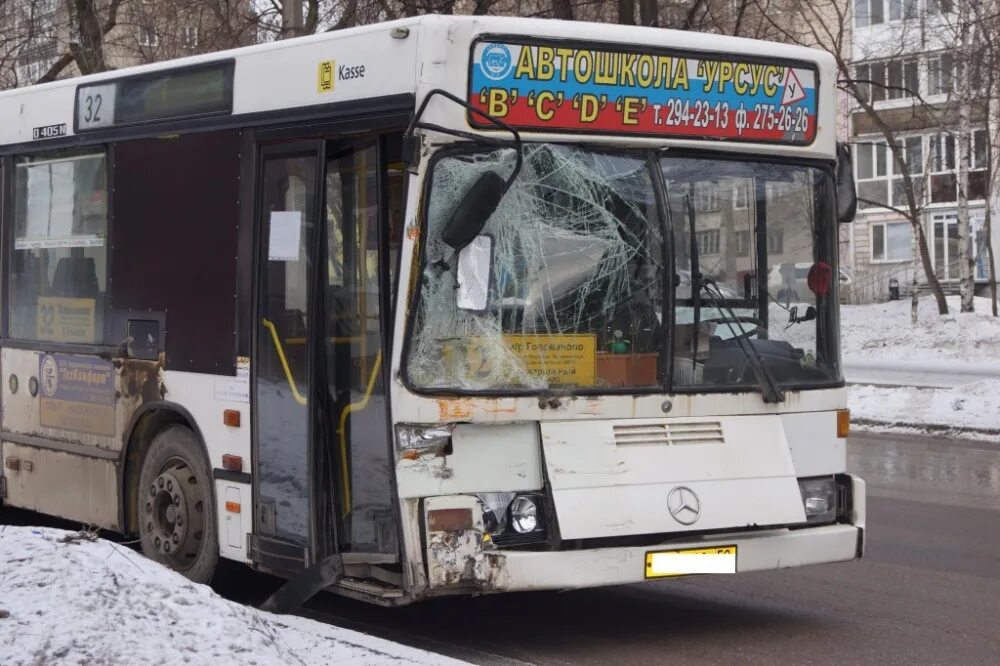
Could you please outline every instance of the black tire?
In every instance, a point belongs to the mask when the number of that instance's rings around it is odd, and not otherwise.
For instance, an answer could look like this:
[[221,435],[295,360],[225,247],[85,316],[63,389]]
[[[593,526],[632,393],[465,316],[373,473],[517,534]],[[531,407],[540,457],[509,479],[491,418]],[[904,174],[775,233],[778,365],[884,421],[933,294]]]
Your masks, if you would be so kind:
[[142,460],[137,497],[137,512],[142,552],[148,557],[180,573],[196,583],[208,583],[214,574],[219,557],[218,532],[212,482],[198,439],[189,428],[175,425],[162,430],[153,439]]

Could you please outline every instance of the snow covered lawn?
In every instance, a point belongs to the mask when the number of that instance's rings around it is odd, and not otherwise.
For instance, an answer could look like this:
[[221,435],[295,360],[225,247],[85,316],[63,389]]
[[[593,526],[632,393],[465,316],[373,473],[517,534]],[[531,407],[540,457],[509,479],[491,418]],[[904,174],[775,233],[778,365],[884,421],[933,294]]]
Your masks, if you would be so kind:
[[869,305],[844,305],[841,309],[842,345],[844,358],[870,358],[927,361],[951,359],[974,363],[980,361],[1000,362],[1000,318],[992,318],[989,298],[976,297],[974,313],[960,313],[958,296],[947,296],[950,314],[939,316],[934,298],[926,295],[920,299],[918,310],[918,326],[911,326],[911,305],[909,299]]
[[873,427],[877,429],[900,427],[932,431],[974,429],[978,438],[986,438],[1000,442],[1000,380],[983,380],[953,388],[881,387],[865,385],[848,386],[848,399],[853,418],[863,427]]
[[[1000,319],[991,316],[990,301],[986,298],[975,298],[976,313],[959,314],[958,297],[947,297],[951,314],[939,316],[933,297],[926,296],[920,299],[917,326],[911,324],[909,300],[867,305],[849,305],[841,307],[843,354],[846,364],[855,359],[912,362],[915,373],[922,367],[946,368],[950,360],[959,371],[962,364],[983,367],[1000,363]],[[983,436],[1000,440],[1000,381],[971,376],[967,384],[953,388],[882,387],[862,385],[849,385],[848,392],[852,417],[869,427],[879,428],[912,427],[938,431],[944,429],[975,429]]]
[[195,584],[125,547],[103,540],[89,541],[64,530],[0,525],[0,662],[5,666],[73,664],[129,665],[160,664],[289,666],[417,664],[438,665],[465,663],[356,632],[294,616],[273,615],[223,599],[206,586]]

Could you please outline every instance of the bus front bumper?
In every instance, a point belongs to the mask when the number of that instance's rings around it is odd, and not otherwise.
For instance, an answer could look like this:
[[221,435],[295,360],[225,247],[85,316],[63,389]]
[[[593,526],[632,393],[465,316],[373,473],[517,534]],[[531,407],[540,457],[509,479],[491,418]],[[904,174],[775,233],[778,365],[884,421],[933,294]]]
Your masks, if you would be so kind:
[[848,474],[851,489],[849,502],[843,509],[840,523],[815,526],[796,526],[703,535],[682,536],[649,545],[553,550],[521,550],[495,547],[484,538],[483,522],[477,498],[468,496],[453,496],[424,499],[425,511],[440,509],[463,509],[474,518],[464,531],[436,531],[428,524],[426,548],[428,587],[422,594],[490,593],[512,591],[585,588],[665,579],[647,569],[649,553],[715,550],[727,547],[736,557],[726,562],[731,573],[781,569],[816,564],[850,561],[861,558],[864,552],[866,509],[864,480]]
[[732,536],[716,535],[709,538],[650,546],[590,549],[570,551],[526,552],[505,551],[496,563],[489,591],[506,591],[580,588],[633,583],[649,580],[646,575],[646,555],[651,552],[736,546],[736,573],[779,569],[816,564],[849,561],[860,557],[863,550],[864,529],[860,526],[840,524],[790,530],[785,529],[736,534]]

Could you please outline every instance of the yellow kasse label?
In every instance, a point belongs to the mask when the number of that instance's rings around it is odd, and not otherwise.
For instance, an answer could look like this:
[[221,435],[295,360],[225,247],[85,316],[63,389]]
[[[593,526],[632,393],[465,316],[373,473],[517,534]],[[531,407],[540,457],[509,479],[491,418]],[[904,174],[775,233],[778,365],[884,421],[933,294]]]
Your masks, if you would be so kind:
[[333,92],[335,84],[335,61],[331,60],[329,61],[323,61],[318,64],[317,77],[317,93]]
[[737,545],[732,545],[707,548],[647,552],[645,559],[645,578],[665,577],[698,574],[727,573],[736,573]]

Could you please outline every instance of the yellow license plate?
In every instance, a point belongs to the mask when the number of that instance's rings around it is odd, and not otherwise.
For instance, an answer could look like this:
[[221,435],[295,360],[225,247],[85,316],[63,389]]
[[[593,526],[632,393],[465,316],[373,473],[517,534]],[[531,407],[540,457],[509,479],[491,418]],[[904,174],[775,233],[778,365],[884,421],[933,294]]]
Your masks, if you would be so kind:
[[700,574],[723,573],[736,573],[737,545],[728,545],[705,548],[647,552],[645,559],[645,578],[652,578]]

